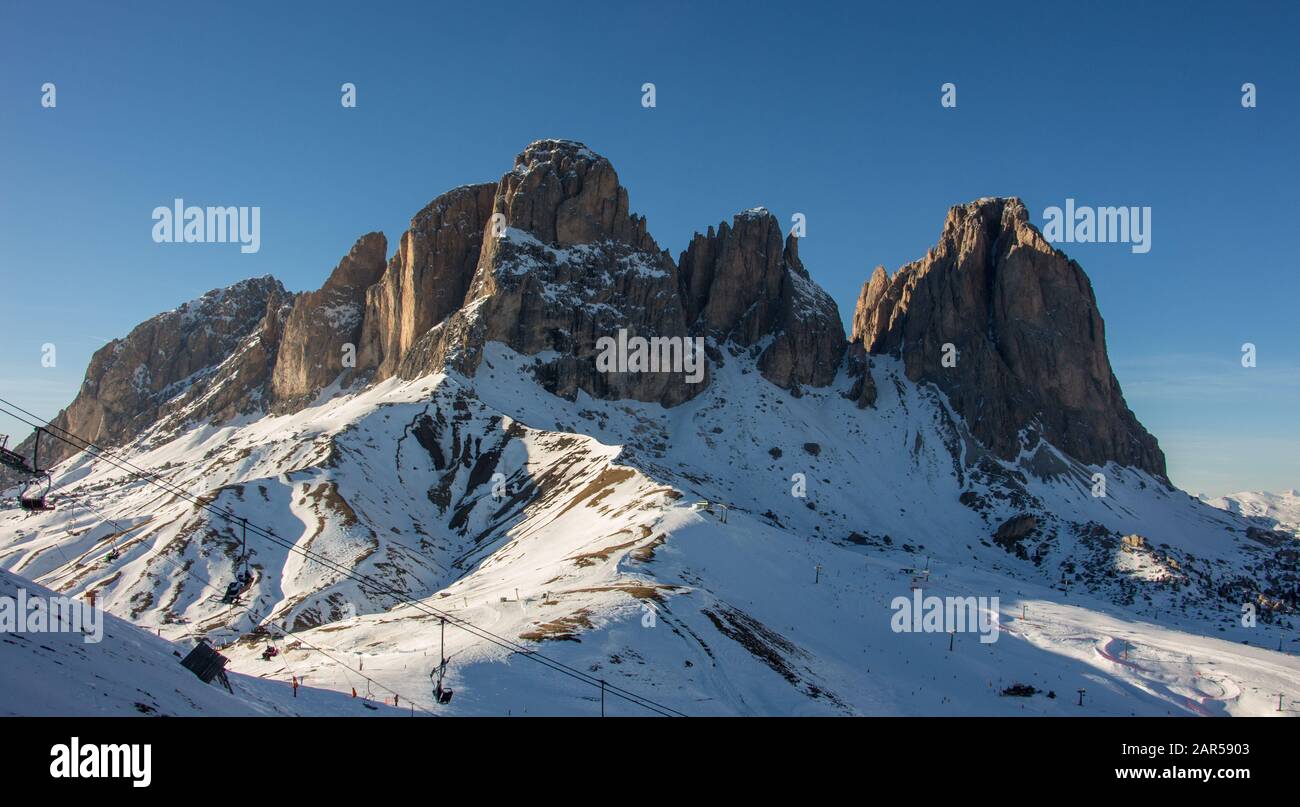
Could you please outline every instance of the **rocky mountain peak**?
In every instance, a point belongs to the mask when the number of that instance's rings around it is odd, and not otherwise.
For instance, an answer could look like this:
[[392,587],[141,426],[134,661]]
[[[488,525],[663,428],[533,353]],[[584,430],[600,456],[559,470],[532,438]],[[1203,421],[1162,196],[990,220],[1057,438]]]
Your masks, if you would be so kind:
[[799,259],[796,241],[784,239],[778,220],[763,207],[745,211],[695,239],[677,264],[646,231],[645,219],[630,212],[627,194],[609,161],[575,140],[544,140],[529,144],[497,185],[490,218],[501,217],[504,228],[487,228],[463,308],[429,329],[406,353],[399,373],[410,378],[450,365],[467,374],[475,374],[484,344],[497,340],[526,355],[549,354],[536,373],[546,388],[566,398],[581,390],[597,398],[626,398],[675,405],[703,391],[708,380],[684,381],[680,372],[603,373],[596,370],[597,342],[625,331],[633,337],[684,339],[697,336],[753,351],[766,378],[783,387],[831,383],[842,356],[845,340],[835,303],[812,281]]
[[742,346],[751,346],[772,330],[778,315],[786,261],[780,224],[773,215],[762,209],[752,209],[734,216],[730,225],[724,221],[706,235],[696,234],[678,261],[687,315],[695,332],[713,336],[720,341],[731,340]]
[[[577,142],[545,139],[528,145],[497,185],[474,272],[461,308],[421,336],[402,360],[400,375],[414,377],[449,366],[473,376],[487,342],[498,341],[525,355],[549,354],[535,369],[539,381],[554,394],[570,398],[580,390],[599,398],[628,398],[674,405],[696,394],[705,387],[699,379],[689,382],[674,372],[602,373],[595,368],[599,341],[623,331],[643,338],[687,336],[678,289],[676,266],[646,232],[644,218],[629,213],[628,196],[609,161]],[[503,228],[491,226],[499,215]]]
[[802,384],[819,387],[829,385],[835,378],[846,349],[845,333],[837,304],[810,276],[798,255],[798,239],[792,234],[785,239],[783,253],[783,268],[779,311],[771,342],[759,357],[759,368],[765,377],[780,387],[796,391]]
[[659,251],[647,234],[644,218],[629,213],[628,193],[619,183],[618,177],[610,161],[576,141],[548,139],[532,142],[516,157],[513,169],[505,174],[499,184],[493,212],[504,214],[506,225],[528,232],[544,243],[564,247],[613,239],[643,250]]
[[900,355],[910,379],[930,381],[944,391],[980,441],[1004,458],[1016,457],[1022,448],[1021,430],[1035,432],[1080,461],[1101,464],[1111,460],[1165,476],[1164,455],[1127,406],[1106,354],[1104,327],[1089,280],[1077,263],[1050,245],[1030,222],[1025,206],[1016,198],[988,198],[950,208],[938,244],[921,260],[906,265],[890,278],[879,267],[863,288],[853,319],[852,341],[866,352]]
[[383,232],[371,232],[360,237],[354,244],[328,277],[321,290],[341,290],[348,291],[367,288],[378,280],[384,269],[387,259],[387,240]]
[[783,238],[780,222],[766,208],[756,207],[742,212],[702,234],[696,234],[678,261],[684,306],[692,332],[745,348],[765,343],[759,358],[759,368],[769,380],[784,388],[795,389],[800,385],[826,386],[834,378],[845,348],[844,330],[834,301],[811,280],[799,257],[796,237]]

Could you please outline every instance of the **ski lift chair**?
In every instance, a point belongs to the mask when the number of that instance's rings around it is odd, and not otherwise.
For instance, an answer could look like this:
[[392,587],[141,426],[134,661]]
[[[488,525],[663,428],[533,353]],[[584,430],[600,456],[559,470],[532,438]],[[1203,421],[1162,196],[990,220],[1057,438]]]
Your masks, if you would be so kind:
[[235,579],[228,585],[221,601],[227,604],[237,604],[241,595],[253,586],[254,576],[248,565],[248,555],[244,554],[242,568],[236,575]]
[[440,665],[432,670],[430,675],[434,680],[435,684],[434,691],[435,702],[442,705],[448,704],[452,699],[454,692],[452,689],[444,688],[443,683],[446,671],[446,661],[444,660]]
[[[47,498],[51,485],[51,480],[48,472],[44,477],[44,488],[40,490],[40,484],[39,480],[32,482],[19,498],[19,504],[22,509],[30,513],[53,510],[55,506],[49,502]],[[35,488],[38,492],[32,492]]]
[[440,623],[440,664],[429,673],[435,681],[435,687],[434,691],[435,699],[438,704],[446,705],[452,700],[453,690],[444,688],[443,683],[447,669],[448,661],[446,654],[445,638],[446,618],[441,618]]

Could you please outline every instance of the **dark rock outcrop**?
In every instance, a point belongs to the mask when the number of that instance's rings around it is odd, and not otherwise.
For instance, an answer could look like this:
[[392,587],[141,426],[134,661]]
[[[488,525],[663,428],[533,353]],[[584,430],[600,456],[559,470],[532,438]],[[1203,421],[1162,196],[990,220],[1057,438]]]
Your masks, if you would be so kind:
[[1051,246],[1031,223],[1019,199],[982,199],[950,210],[937,247],[890,278],[879,267],[865,286],[853,318],[852,341],[868,353],[901,355],[909,379],[932,382],[943,390],[979,440],[1004,459],[1020,453],[1022,430],[1034,431],[1071,456],[1092,465],[1113,461],[1165,477],[1165,459],[1157,444],[1128,409],[1106,354],[1104,327],[1089,280],[1078,264]]
[[579,142],[553,139],[533,142],[516,158],[514,168],[503,176],[498,186],[493,211],[503,213],[506,224],[532,234],[540,241],[560,248],[610,241],[626,244],[636,250],[658,252],[658,248],[646,232],[645,218],[630,213],[627,190],[621,186],[611,163]]
[[463,308],[423,336],[404,359],[399,374],[411,378],[450,365],[467,374],[476,373],[484,344],[496,340],[527,356],[548,353],[536,369],[537,377],[551,392],[571,399],[580,389],[598,398],[624,398],[675,405],[705,389],[707,376],[692,383],[684,372],[601,372],[597,367],[598,339],[617,336],[619,330],[644,338],[688,336],[674,264],[647,233],[644,219],[629,213],[627,194],[608,160],[571,141],[547,140],[529,145],[499,182],[492,212],[500,215],[504,233],[488,233]]
[[799,258],[796,237],[788,236],[782,258],[784,266],[776,328],[771,343],[759,357],[759,369],[769,381],[784,389],[796,389],[800,384],[820,387],[828,385],[835,379],[846,347],[846,339],[838,307],[830,296],[812,280]]
[[782,388],[793,389],[803,384],[823,387],[833,381],[845,349],[844,329],[835,302],[811,280],[798,255],[797,240],[792,235],[783,242],[778,220],[765,209],[757,208],[736,215],[730,225],[723,223],[704,234],[696,234],[679,260],[683,300],[692,332],[743,347],[763,345],[758,365],[765,377]]
[[719,342],[731,341],[746,347],[753,345],[775,329],[780,315],[781,293],[786,267],[780,226],[774,216],[764,209],[753,209],[736,215],[730,226],[724,222],[704,235],[697,234],[680,258],[681,280],[687,315],[695,332],[712,336]]
[[268,299],[265,313],[252,332],[240,342],[234,353],[218,366],[208,379],[188,386],[159,408],[158,430],[164,433],[177,430],[191,424],[205,421],[221,423],[235,417],[269,410],[272,400],[271,381],[287,323],[296,299],[295,294],[272,294]]

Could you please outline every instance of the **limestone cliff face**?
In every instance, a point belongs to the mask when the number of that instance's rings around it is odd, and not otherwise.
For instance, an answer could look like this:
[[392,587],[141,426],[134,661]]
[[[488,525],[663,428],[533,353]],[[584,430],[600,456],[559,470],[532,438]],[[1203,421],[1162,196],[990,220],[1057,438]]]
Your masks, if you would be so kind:
[[868,282],[863,285],[857,300],[851,325],[851,336],[846,353],[846,364],[849,374],[856,380],[846,396],[855,401],[860,408],[874,405],[878,392],[871,371],[871,360],[862,336],[871,326],[867,319],[877,310],[875,305],[868,306],[868,301],[881,299],[889,282],[889,277],[882,266],[877,266]]
[[[268,319],[289,296],[279,281],[268,276],[241,282],[209,293],[176,309],[158,315],[136,326],[125,338],[112,341],[93,354],[78,396],[54,419],[53,424],[99,444],[115,445],[130,439],[169,414],[168,402],[188,392],[198,401],[200,391],[214,391],[202,404],[202,415],[229,417],[255,407],[258,401],[245,390],[231,390],[221,396],[215,382],[236,365],[245,364],[253,388],[268,378],[266,362],[246,354],[259,350]],[[71,446],[52,439],[42,441],[42,467],[77,453]],[[30,439],[19,450],[28,450]],[[274,344],[268,346],[274,356]]]
[[680,258],[683,291],[690,320],[697,331],[715,336],[720,341],[730,340],[742,346],[751,346],[774,330],[780,315],[781,293],[786,268],[780,224],[766,209],[756,208],[737,215],[730,226],[724,222],[704,235],[697,234]]
[[288,293],[276,293],[268,298],[265,312],[254,328],[204,382],[190,385],[160,406],[158,424],[162,432],[178,430],[202,422],[221,423],[241,415],[247,415],[270,410],[273,400],[272,377],[289,318],[294,308],[296,296]]
[[846,346],[845,334],[838,307],[830,296],[814,282],[798,257],[797,239],[790,235],[786,242],[784,253],[784,268],[777,324],[771,344],[760,356],[759,367],[764,376],[779,387],[795,390],[801,385],[824,387],[833,382],[839,369]]
[[[980,441],[1006,459],[1019,454],[1022,430],[1032,430],[1082,462],[1101,464],[1111,460],[1165,477],[1165,461],[1155,439],[1144,429],[1127,406],[1107,356],[1103,322],[1089,281],[1079,265],[1051,246],[1030,223],[1024,205],[1015,198],[982,200],[950,209],[939,243],[922,259],[904,267],[891,278],[878,268],[864,288],[853,318],[852,341],[865,352],[901,355],[909,379],[932,382],[944,391]],[[945,354],[955,358],[955,366],[945,366]]]
[[624,332],[639,337],[709,337],[715,344],[754,349],[763,375],[781,387],[829,384],[835,377],[846,344],[835,302],[811,280],[800,260],[794,238],[784,244],[777,219],[762,208],[749,211],[695,239],[676,265],[647,232],[645,219],[630,213],[628,196],[610,162],[578,142],[548,139],[528,146],[498,183],[492,209],[505,230],[487,233],[463,309],[429,331],[406,355],[400,373],[413,377],[450,364],[472,375],[487,341],[499,341],[526,355],[548,354],[536,371],[545,387],[560,396],[571,397],[581,390],[599,398],[622,398],[676,405],[700,393],[709,381],[683,372],[608,373],[596,368],[598,340]]
[[798,257],[797,239],[791,236],[783,243],[778,219],[764,209],[756,208],[735,216],[730,226],[725,222],[703,234],[697,234],[679,259],[682,293],[692,332],[743,347],[759,346],[759,368],[766,378],[784,389],[798,389],[799,385],[825,386],[835,379],[845,348],[845,337],[837,305],[811,278]]
[[355,364],[358,344],[360,343],[368,289],[378,281],[385,271],[386,240],[383,234],[375,232],[361,237],[334,270],[320,290],[298,296],[286,321],[279,344],[270,385],[272,410],[284,412],[294,411],[315,398],[319,392],[351,369],[344,362],[345,356]]
[[461,307],[477,267],[496,192],[496,182],[460,187],[438,197],[413,218],[382,278],[366,291],[363,331],[359,347],[358,371],[371,370],[376,382],[394,375],[408,351],[420,337]]
[[642,251],[658,252],[658,248],[646,232],[645,218],[630,213],[627,190],[620,185],[612,164],[580,143],[564,140],[541,140],[531,144],[516,157],[513,169],[504,175],[499,183],[493,210],[504,214],[507,225],[532,234],[539,241],[561,248],[611,241]]
[[500,233],[488,232],[462,309],[420,339],[403,361],[401,375],[412,378],[449,364],[470,375],[477,370],[484,344],[496,340],[525,355],[547,354],[536,369],[539,380],[554,394],[572,398],[579,389],[600,398],[626,398],[675,405],[703,391],[708,376],[693,384],[683,372],[610,373],[597,371],[598,339],[616,336],[620,328],[638,337],[688,337],[678,286],[676,266],[647,233],[644,219],[629,212],[627,195],[609,161],[573,141],[545,140],[529,145],[498,184],[492,208],[504,228]]

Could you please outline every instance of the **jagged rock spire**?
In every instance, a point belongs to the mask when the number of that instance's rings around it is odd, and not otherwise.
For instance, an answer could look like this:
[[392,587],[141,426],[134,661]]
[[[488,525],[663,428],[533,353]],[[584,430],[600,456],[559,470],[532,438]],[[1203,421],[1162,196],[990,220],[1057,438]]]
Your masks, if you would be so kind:
[[[1050,245],[1030,222],[1024,205],[1016,198],[987,198],[950,209],[939,242],[926,256],[888,277],[879,267],[864,287],[853,318],[852,342],[867,352],[901,355],[909,379],[933,382],[944,391],[980,441],[1006,459],[1021,451],[1021,430],[1035,431],[1071,456],[1088,463],[1118,462],[1165,477],[1165,461],[1156,441],[1128,409],[1107,357],[1103,322],[1089,280],[1078,264]],[[945,354],[956,359],[946,367]]]

